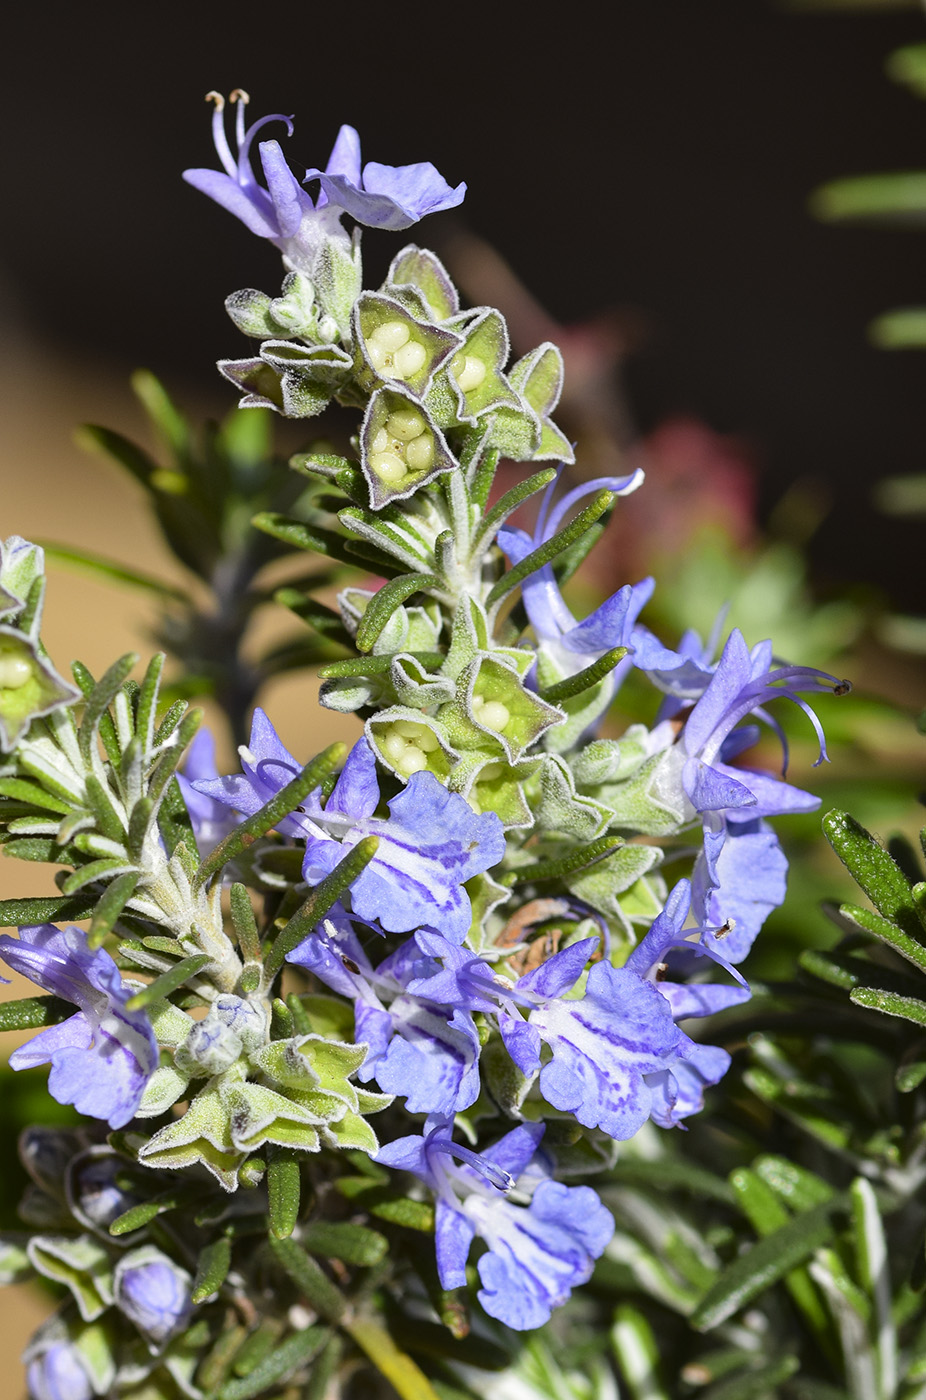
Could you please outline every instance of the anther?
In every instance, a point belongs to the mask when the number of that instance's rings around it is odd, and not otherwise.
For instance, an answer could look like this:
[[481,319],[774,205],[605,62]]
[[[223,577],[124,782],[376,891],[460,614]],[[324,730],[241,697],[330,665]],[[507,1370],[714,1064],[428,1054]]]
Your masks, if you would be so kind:
[[837,696],[843,696],[851,692],[852,688],[851,682],[847,679],[843,679],[834,686],[833,693]]
[[225,104],[225,99],[223,95],[217,91],[211,89],[205,96],[206,102],[213,102],[217,111],[223,112]]
[[236,87],[230,94],[229,100],[234,103],[239,101],[246,106],[250,101],[250,95],[244,90]]

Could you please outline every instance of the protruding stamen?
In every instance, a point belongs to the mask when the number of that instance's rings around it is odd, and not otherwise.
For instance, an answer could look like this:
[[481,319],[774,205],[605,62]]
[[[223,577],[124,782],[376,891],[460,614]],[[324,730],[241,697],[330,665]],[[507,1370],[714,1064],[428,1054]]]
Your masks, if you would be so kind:
[[483,1156],[449,1140],[432,1137],[427,1144],[427,1151],[432,1152],[439,1152],[455,1157],[470,1166],[501,1192],[507,1193],[515,1186],[515,1180],[509,1172],[493,1163]]
[[236,140],[240,155],[241,150],[245,143],[245,108],[250,100],[249,94],[242,89],[234,89],[229,96],[230,103],[237,104],[236,121]]
[[229,146],[225,131],[224,116],[225,100],[222,94],[213,90],[206,94],[206,100],[215,103],[212,118],[212,134],[215,149],[226,172],[232,179],[237,179],[237,165]]

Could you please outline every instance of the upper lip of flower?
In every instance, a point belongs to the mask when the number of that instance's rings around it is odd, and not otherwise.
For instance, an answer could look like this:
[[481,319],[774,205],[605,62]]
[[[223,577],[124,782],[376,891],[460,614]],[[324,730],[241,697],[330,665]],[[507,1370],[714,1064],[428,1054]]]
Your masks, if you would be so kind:
[[225,99],[217,91],[206,94],[214,104],[212,123],[213,142],[223,170],[192,168],[184,171],[182,178],[241,219],[251,231],[281,245],[296,237],[307,213],[324,218],[322,210],[330,210],[335,222],[345,211],[361,224],[394,230],[408,227],[425,215],[458,205],[467,191],[464,182],[452,189],[429,161],[394,167],[371,162],[361,169],[359,136],[353,127],[342,125],[325,169],[308,169],[303,182],[320,179],[322,189],[315,203],[292,172],[277,141],[263,141],[258,145],[266,188],[258,182],[251,164],[251,147],[257,133],[270,122],[283,121],[290,136],[293,130],[292,118],[282,114],[267,115],[246,128],[244,110],[250,97],[238,88],[229,97],[237,106],[235,126],[237,157],[232,151],[225,131]]

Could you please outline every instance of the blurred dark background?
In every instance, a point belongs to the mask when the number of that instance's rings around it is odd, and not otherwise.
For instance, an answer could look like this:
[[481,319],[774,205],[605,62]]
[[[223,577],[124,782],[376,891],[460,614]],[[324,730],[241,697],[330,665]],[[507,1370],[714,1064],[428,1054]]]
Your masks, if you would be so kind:
[[[816,575],[824,588],[862,578],[879,584],[905,613],[926,609],[919,525],[876,516],[870,490],[878,477],[924,470],[924,363],[918,355],[877,352],[866,342],[865,325],[877,312],[924,297],[926,240],[912,232],[821,226],[806,211],[814,187],[838,175],[921,166],[926,160],[926,108],[883,76],[883,59],[896,46],[925,37],[917,9],[802,13],[758,0],[617,0],[609,5],[536,6],[202,5],[127,6],[104,0],[91,6],[18,6],[5,19],[6,211],[0,229],[0,273],[7,347],[18,326],[69,355],[155,369],[172,386],[220,409],[234,400],[211,366],[218,356],[241,354],[244,343],[225,316],[222,299],[237,286],[276,287],[279,255],[179,179],[182,167],[214,164],[204,91],[246,86],[253,118],[271,110],[296,113],[296,134],[284,146],[294,165],[323,164],[342,120],[360,128],[365,158],[397,163],[430,158],[452,184],[467,179],[470,193],[460,210],[428,220],[418,236],[441,247],[469,233],[491,242],[556,320],[571,325],[614,312],[629,419],[641,433],[680,413],[746,441],[759,467],[760,510],[766,514],[795,481],[817,482],[831,505],[812,547]],[[366,263],[375,276],[405,238],[368,233]]]

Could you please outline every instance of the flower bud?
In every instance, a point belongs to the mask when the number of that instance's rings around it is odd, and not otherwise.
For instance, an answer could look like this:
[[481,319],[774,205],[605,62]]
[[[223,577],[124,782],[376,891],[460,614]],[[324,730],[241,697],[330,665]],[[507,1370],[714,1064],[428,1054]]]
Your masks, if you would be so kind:
[[153,1246],[144,1246],[125,1255],[117,1264],[114,1277],[116,1305],[145,1335],[153,1349],[159,1348],[177,1331],[184,1326],[192,1310],[190,1294],[191,1279],[188,1273]]
[[54,1342],[28,1363],[26,1377],[29,1400],[92,1400],[94,1392],[86,1367],[76,1346],[66,1339]]
[[185,1040],[175,1052],[175,1063],[182,1072],[194,1076],[213,1076],[224,1072],[241,1057],[242,1049],[241,1039],[210,1010],[209,1014],[201,1021],[193,1025]]
[[68,1177],[68,1198],[72,1212],[81,1223],[106,1233],[110,1224],[121,1214],[140,1203],[141,1196],[132,1192],[126,1178],[127,1162],[104,1147],[95,1149],[75,1159]]
[[210,1013],[238,1036],[245,1051],[249,1053],[267,1042],[269,1023],[266,1010],[259,1003],[230,994],[220,995],[214,1002]]

